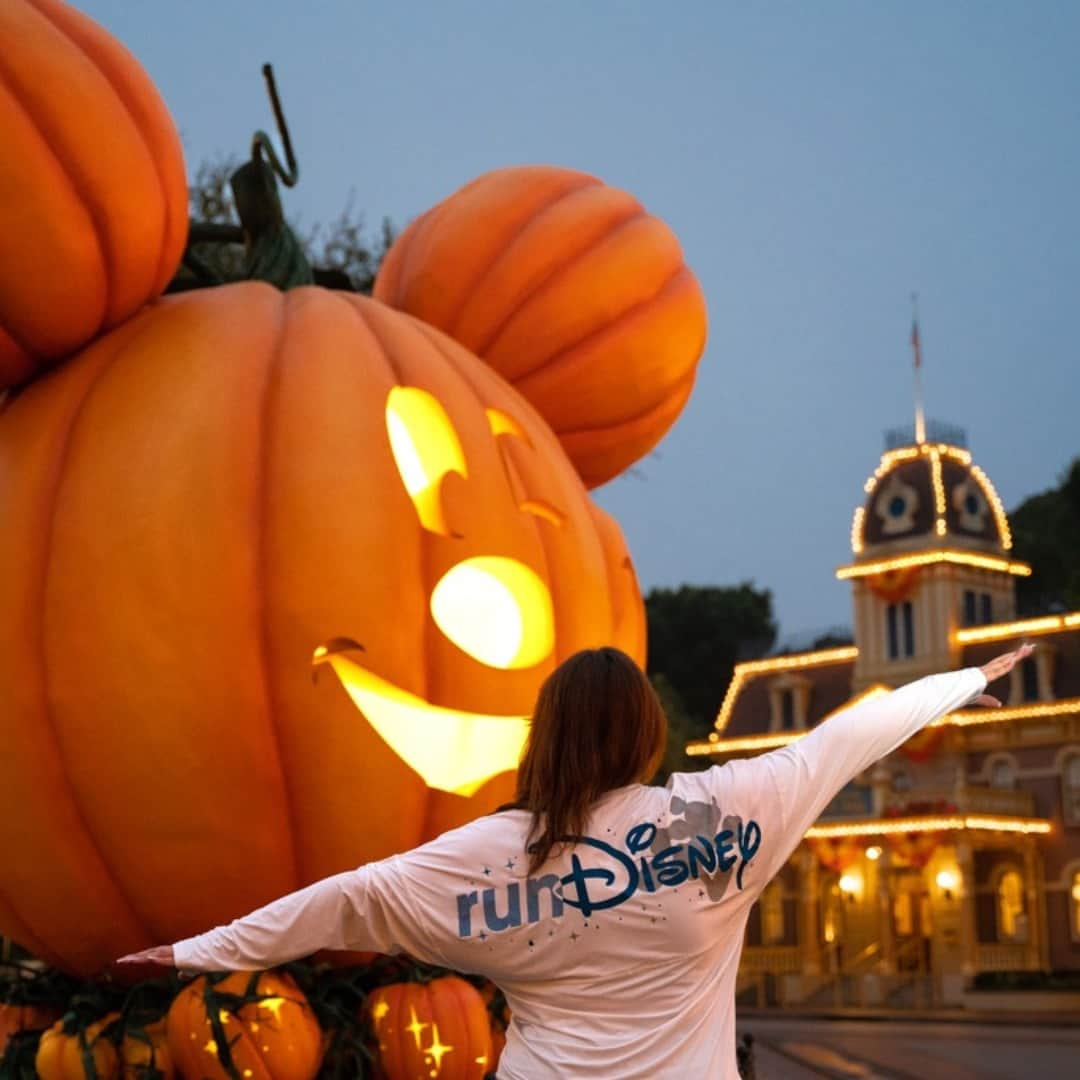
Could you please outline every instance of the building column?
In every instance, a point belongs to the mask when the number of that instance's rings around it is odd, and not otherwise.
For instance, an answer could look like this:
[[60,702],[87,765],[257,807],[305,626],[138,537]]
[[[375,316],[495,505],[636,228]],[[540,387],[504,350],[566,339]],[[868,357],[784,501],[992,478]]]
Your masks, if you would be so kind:
[[893,930],[890,861],[890,854],[887,846],[882,843],[882,852],[875,864],[878,919],[878,936],[881,948],[879,967],[882,974],[894,974],[896,969],[895,942]]
[[819,891],[818,865],[816,855],[807,847],[801,852],[800,863],[801,894],[798,913],[799,942],[803,974],[818,975],[821,969],[821,948],[819,938],[819,922],[818,913]]
[[1033,838],[1026,837],[1023,848],[1026,912],[1028,920],[1028,938],[1027,957],[1029,969],[1048,970],[1047,939],[1043,917],[1044,884],[1042,880],[1042,866]]
[[976,907],[976,886],[973,854],[971,842],[961,833],[956,841],[955,850],[959,879],[958,885],[960,896],[960,922],[961,972],[965,979],[972,979],[976,973],[977,962]]

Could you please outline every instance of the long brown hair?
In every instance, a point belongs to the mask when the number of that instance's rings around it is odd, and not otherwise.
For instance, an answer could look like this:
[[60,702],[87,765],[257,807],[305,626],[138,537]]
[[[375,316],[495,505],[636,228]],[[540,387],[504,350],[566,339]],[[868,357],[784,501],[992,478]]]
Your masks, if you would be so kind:
[[553,848],[566,839],[583,835],[591,805],[606,792],[632,783],[647,781],[654,775],[666,745],[667,719],[648,678],[628,655],[611,646],[577,652],[561,664],[545,681],[539,692],[527,743],[518,771],[515,808],[532,811],[532,821],[528,835],[529,873],[535,872],[549,857]]

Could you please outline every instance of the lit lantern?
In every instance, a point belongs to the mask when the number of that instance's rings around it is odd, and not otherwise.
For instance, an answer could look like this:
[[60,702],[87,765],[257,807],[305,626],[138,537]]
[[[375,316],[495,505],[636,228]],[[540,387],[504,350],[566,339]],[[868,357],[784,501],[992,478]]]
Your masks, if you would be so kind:
[[212,983],[204,975],[190,983],[175,999],[166,1018],[170,1056],[182,1076],[204,1080],[231,1080],[237,1076],[258,1077],[262,1080],[313,1080],[323,1057],[323,1034],[303,993],[289,976],[267,971],[263,973],[234,973]]
[[[434,329],[368,298],[307,288],[283,294],[266,285],[241,284],[164,298],[0,407],[0,851],[0,931],[60,967],[89,974],[136,948],[202,931],[321,877],[402,851],[507,800],[524,728],[541,682],[561,660],[582,648],[610,643],[643,660],[645,617],[620,529],[592,501],[549,427],[498,375]],[[312,678],[312,657],[336,668],[340,677]]]
[[456,976],[445,976],[426,983],[413,982],[387,985],[374,990],[368,1001],[368,1012],[378,1045],[379,1062],[388,1080],[479,1080],[492,1071],[492,1040],[489,1015],[483,997],[471,984]]
[[126,49],[89,18],[57,0],[5,0],[0,6],[0,37],[5,62],[0,107],[0,236],[0,389],[28,380],[48,363],[79,348],[104,329],[119,324],[163,290],[178,265],[187,235],[187,194],[182,153],[176,129],[148,76]]
[[647,213],[634,197],[583,173],[545,165],[499,169],[481,176],[415,220],[398,238],[382,264],[375,286],[376,297],[439,328],[484,359],[518,389],[547,419],[588,485],[594,487],[614,477],[653,448],[676,419],[689,396],[706,337],[706,309],[698,281],[684,263],[680,244],[666,224]]

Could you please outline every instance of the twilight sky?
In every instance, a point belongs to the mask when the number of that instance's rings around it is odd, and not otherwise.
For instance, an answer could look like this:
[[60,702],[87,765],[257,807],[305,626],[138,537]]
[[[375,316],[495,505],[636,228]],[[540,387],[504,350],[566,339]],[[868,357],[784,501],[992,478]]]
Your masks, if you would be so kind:
[[966,427],[971,449],[1009,507],[1051,485],[1080,448],[1080,387],[1075,329],[1080,263],[1080,5],[1068,0],[911,0],[754,3],[478,0],[378,3],[355,0],[138,2],[134,0],[82,0],[78,5],[128,44],[154,78],[182,133],[189,169],[208,156],[246,153],[254,128],[273,129],[259,65],[272,61],[301,166],[301,185],[286,195],[286,211],[306,224],[333,219],[351,196],[373,225],[387,214],[400,226],[483,170],[537,161],[582,169],[628,189],[674,228],[709,301],[710,338],[690,405],[656,453],[597,493],[627,534],[643,587],[754,582],[772,589],[785,640],[850,620],[848,589],[831,574],[847,557],[851,513],[881,452],[883,429],[912,420],[911,291],[919,292],[927,414]]

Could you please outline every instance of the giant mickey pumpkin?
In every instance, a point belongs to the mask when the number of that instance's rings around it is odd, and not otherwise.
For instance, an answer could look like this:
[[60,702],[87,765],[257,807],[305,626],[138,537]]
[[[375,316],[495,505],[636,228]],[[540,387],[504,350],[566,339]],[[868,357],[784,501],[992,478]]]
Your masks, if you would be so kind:
[[0,5],[0,362],[0,389],[25,381],[51,361],[82,346],[103,329],[117,325],[162,291],[177,267],[187,235],[187,196],[182,154],[175,126],[151,82],[134,58],[97,24],[58,0],[4,0]]
[[494,170],[476,179],[415,220],[395,242],[378,273],[375,296],[445,331],[497,370],[541,411],[590,488],[614,477],[654,447],[678,417],[690,394],[706,336],[706,309],[699,283],[684,262],[680,244],[666,223],[649,214],[633,196],[582,172],[549,166],[524,166]]
[[[244,284],[164,298],[0,405],[0,924],[0,931],[65,969],[91,973],[122,953],[205,929],[321,876],[388,855],[489,809],[509,791],[505,773],[470,798],[435,791],[373,728],[335,677],[312,680],[312,656],[333,656],[339,637],[356,642],[350,665],[369,678],[365,712],[382,690],[416,721],[429,703],[432,724],[527,715],[541,680],[559,661],[582,647],[610,641],[642,659],[644,612],[619,529],[592,502],[547,424],[501,378],[441,332],[370,299],[307,287],[283,294],[266,285]],[[484,641],[456,621],[468,615],[471,580],[494,611],[518,607],[511,643]],[[485,778],[474,775],[444,786],[469,793]]]

